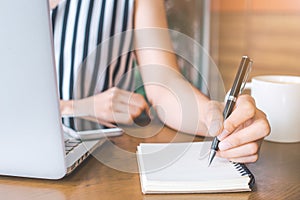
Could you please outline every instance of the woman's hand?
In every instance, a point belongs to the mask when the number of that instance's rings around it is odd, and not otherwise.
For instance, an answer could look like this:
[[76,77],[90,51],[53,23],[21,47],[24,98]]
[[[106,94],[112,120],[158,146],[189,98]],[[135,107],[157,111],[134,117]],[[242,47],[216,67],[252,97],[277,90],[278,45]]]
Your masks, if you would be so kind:
[[133,123],[133,120],[141,114],[144,110],[149,114],[149,107],[146,101],[142,95],[135,93],[130,92],[114,87],[103,92],[87,98],[79,100],[67,101],[61,101],[61,111],[63,115],[87,116],[88,117],[96,118],[98,122],[104,125],[112,127],[114,123],[129,124]]
[[206,113],[211,113],[207,116],[212,116],[214,117],[209,117],[207,122],[209,129],[209,133],[215,133],[220,141],[219,146],[219,150],[217,153],[218,156],[228,159],[235,162],[248,163],[257,161],[260,147],[262,141],[265,136],[269,135],[270,131],[270,127],[265,114],[256,107],[254,99],[248,95],[242,95],[238,97],[238,98],[234,109],[230,116],[225,120],[221,128],[220,122],[222,118],[221,115],[221,107],[219,103],[214,102],[210,102]]

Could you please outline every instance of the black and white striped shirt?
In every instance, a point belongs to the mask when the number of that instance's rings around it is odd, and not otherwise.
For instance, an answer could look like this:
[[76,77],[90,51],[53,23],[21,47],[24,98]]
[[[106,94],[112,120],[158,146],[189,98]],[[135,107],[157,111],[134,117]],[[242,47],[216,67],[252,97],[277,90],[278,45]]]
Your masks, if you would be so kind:
[[58,6],[51,12],[53,27],[55,54],[60,98],[66,100],[83,98],[106,90],[111,87],[116,86],[129,90],[133,87],[133,73],[131,72],[134,56],[132,52],[133,26],[134,0],[62,0]]

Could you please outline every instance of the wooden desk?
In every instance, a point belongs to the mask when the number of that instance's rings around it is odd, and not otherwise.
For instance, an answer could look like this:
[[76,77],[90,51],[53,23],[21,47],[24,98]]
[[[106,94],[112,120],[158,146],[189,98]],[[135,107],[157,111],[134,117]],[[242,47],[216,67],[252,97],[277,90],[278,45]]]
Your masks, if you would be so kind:
[[[189,135],[176,133],[172,130],[158,125],[144,128],[130,128],[126,129],[127,134],[114,138],[103,146],[96,150],[95,154],[89,158],[72,174],[60,180],[52,181],[10,177],[0,177],[0,199],[24,199],[33,200],[37,199],[48,200],[83,199],[93,200],[91,199],[124,199],[137,200],[142,199],[146,200],[207,199],[222,199],[226,200],[245,199],[300,199],[300,143],[290,144],[282,144],[266,142],[262,146],[260,159],[257,163],[248,165],[250,169],[254,174],[256,179],[256,184],[255,191],[243,193],[207,194],[155,195],[143,195],[140,188],[139,175],[135,173],[122,172],[107,166],[106,165],[127,171],[137,171],[137,167],[135,155],[136,147],[140,142],[175,142],[184,141],[201,140],[201,138],[195,138]],[[107,164],[105,165],[97,160],[101,160]]]

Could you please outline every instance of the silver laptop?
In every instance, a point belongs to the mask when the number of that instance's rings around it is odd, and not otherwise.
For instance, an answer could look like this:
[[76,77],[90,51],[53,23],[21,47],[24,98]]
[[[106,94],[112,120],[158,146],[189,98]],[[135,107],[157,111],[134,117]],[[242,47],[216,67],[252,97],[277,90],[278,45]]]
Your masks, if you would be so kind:
[[65,138],[62,128],[58,97],[52,37],[51,23],[50,21],[48,0],[32,0],[28,1],[2,1],[0,8],[0,111],[0,175],[53,179],[59,179],[74,170],[77,165],[87,157],[94,148],[103,143],[104,139],[100,140],[89,141],[81,143],[71,138]]

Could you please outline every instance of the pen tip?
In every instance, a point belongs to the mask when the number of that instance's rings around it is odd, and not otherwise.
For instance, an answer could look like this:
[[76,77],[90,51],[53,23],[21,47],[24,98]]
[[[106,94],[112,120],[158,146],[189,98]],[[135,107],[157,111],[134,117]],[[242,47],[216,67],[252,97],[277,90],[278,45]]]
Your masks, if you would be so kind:
[[216,152],[215,150],[211,150],[209,155],[208,164],[208,168],[210,166],[215,156]]

